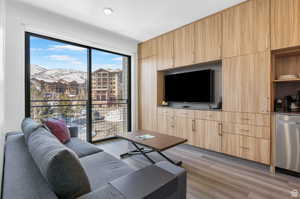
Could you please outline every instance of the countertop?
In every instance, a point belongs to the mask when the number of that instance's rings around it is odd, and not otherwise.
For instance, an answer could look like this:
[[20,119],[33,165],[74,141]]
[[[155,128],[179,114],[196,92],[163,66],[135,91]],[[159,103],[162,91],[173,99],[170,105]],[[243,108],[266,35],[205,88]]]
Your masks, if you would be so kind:
[[193,110],[208,111],[217,111],[219,112],[223,110],[221,109],[206,109],[194,107],[174,107],[168,106],[158,105],[158,108],[165,108],[180,109]]

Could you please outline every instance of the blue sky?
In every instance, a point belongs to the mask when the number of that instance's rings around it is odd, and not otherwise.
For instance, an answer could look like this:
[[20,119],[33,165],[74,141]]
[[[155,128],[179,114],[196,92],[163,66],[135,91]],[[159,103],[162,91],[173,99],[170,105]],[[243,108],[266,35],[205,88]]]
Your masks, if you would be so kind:
[[[30,48],[31,53],[30,58],[31,64],[36,64],[44,67],[48,69],[59,69],[57,68],[65,69],[69,69],[85,71],[87,70],[87,49],[64,43],[40,38],[32,36],[30,38]],[[122,56],[110,53],[94,50],[92,52],[92,71],[96,70],[100,68],[111,69],[122,69]]]

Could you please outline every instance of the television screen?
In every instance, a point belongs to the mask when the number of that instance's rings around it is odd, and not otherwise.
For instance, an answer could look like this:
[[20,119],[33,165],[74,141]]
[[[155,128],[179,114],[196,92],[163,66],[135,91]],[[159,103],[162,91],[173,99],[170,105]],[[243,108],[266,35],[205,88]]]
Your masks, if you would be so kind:
[[206,103],[210,103],[214,101],[214,70],[203,70],[201,71],[197,71],[177,74],[165,75],[165,100],[168,102],[191,102]]

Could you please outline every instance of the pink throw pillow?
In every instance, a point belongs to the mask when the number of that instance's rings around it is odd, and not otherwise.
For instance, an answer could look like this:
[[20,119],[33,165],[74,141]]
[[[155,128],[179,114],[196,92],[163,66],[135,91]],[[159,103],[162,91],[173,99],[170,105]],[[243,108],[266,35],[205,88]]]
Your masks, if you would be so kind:
[[55,119],[47,119],[49,120],[44,120],[43,123],[50,129],[51,133],[55,136],[64,144],[70,140],[71,138],[69,130],[64,121]]

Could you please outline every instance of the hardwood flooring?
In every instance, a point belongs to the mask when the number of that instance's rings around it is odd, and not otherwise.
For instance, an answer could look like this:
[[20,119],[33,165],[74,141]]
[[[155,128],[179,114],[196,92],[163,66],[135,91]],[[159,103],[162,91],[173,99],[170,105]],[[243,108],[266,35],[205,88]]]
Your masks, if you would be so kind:
[[[212,152],[205,151],[198,148],[187,145],[181,145],[165,151],[165,154],[174,159],[183,161],[183,166],[187,171],[188,175],[187,198],[190,199],[292,199],[290,192],[295,189],[300,192],[300,178],[293,177],[285,174],[278,173],[274,176],[269,172],[269,168],[266,166],[220,154]],[[107,152],[114,155],[119,158],[119,155],[126,152],[130,147],[127,141],[116,139],[114,140],[106,141],[98,144],[98,146]],[[150,164],[143,156],[133,156],[123,160],[134,169],[140,169]],[[151,153],[150,156],[158,161],[162,159],[156,155]]]

